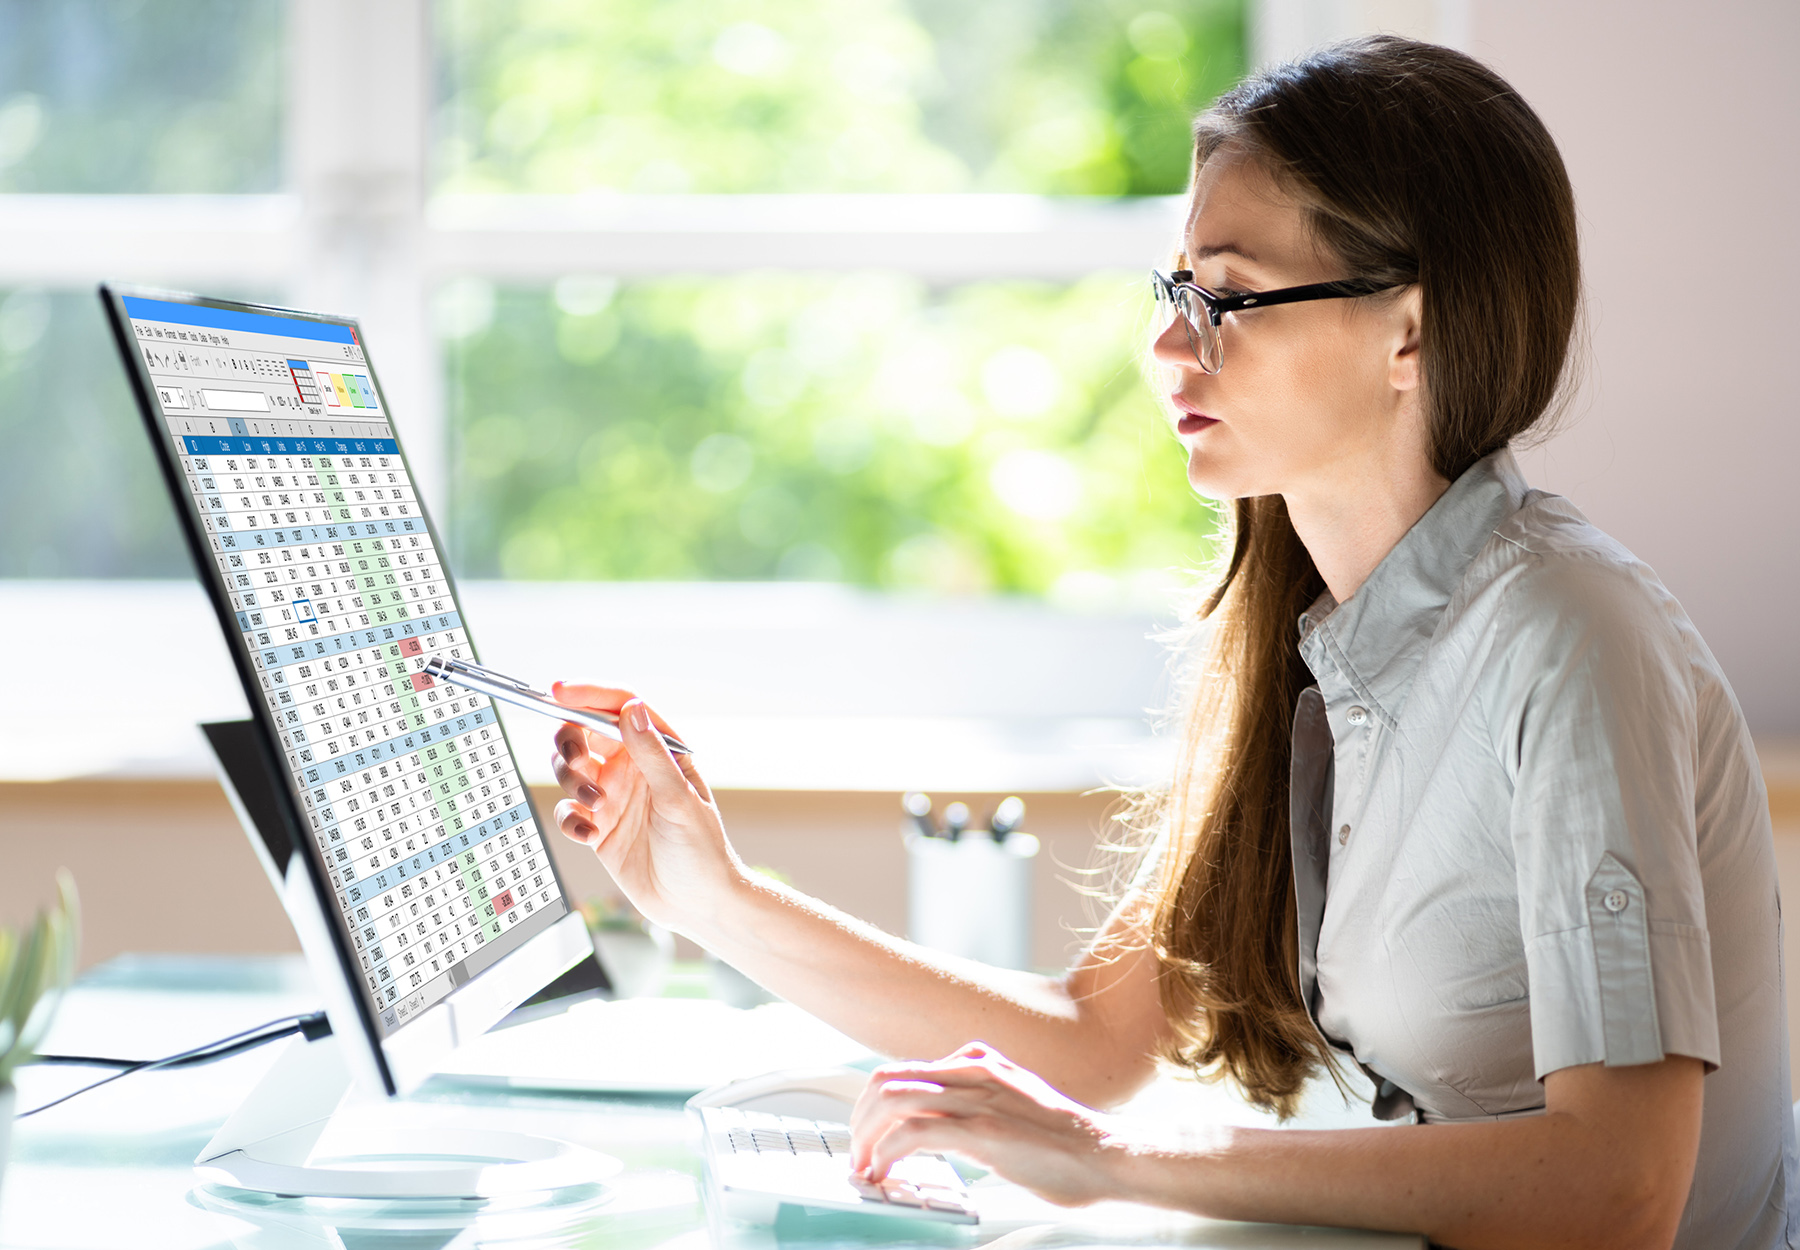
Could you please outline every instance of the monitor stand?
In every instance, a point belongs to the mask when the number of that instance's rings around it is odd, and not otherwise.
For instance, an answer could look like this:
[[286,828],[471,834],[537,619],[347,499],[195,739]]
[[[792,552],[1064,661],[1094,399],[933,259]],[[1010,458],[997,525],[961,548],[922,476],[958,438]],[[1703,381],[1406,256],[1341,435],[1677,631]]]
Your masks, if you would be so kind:
[[[360,1096],[335,1036],[310,1041],[297,1035],[196,1158],[195,1171],[204,1182],[289,1197],[479,1199],[601,1183],[621,1170],[619,1161],[579,1146],[546,1137],[433,1123],[426,1127],[404,1124],[387,1099]],[[220,764],[229,798],[266,868],[276,875],[293,849],[281,821],[266,751],[254,721],[203,725]]]
[[296,1037],[200,1153],[194,1167],[201,1180],[235,1188],[295,1197],[480,1199],[600,1183],[621,1170],[617,1160],[569,1143],[523,1133],[432,1125],[427,1129],[394,1123],[384,1102],[360,1103],[334,1037],[311,1042]]

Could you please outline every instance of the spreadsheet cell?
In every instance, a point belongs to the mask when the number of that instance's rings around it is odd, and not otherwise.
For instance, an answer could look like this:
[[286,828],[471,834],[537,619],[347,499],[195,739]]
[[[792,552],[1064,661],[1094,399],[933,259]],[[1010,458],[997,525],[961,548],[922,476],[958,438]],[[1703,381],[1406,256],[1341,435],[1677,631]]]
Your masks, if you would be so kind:
[[[342,361],[319,360],[313,340],[234,342],[232,334],[133,320],[174,456],[300,801],[299,812],[338,900],[357,967],[387,1029],[396,1027],[482,968],[535,916],[552,918],[568,911],[513,757],[487,697],[436,682],[422,671],[432,658],[475,659],[418,497],[357,347]],[[233,405],[254,388],[261,411],[210,412],[218,378],[230,378]]]

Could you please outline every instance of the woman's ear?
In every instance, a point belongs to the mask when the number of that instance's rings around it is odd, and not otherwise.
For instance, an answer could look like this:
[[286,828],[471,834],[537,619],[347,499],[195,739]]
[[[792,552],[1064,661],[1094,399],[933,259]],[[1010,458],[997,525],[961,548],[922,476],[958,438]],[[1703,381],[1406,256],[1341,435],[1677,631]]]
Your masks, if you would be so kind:
[[1389,364],[1389,381],[1395,390],[1403,392],[1417,390],[1422,386],[1422,360],[1421,343],[1422,321],[1422,289],[1416,282],[1404,290],[1390,307],[1390,322],[1394,332]]

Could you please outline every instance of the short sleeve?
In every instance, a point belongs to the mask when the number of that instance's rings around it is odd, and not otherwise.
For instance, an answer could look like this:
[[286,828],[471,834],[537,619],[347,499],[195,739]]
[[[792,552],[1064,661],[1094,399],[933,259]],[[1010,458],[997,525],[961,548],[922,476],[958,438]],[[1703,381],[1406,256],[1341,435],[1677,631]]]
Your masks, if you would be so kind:
[[1595,1061],[1614,1066],[1653,1063],[1673,1053],[1719,1064],[1717,1012],[1696,838],[1697,707],[1690,665],[1658,585],[1613,561],[1554,556],[1523,575],[1510,596],[1501,696],[1506,760],[1514,782],[1510,823],[1527,965],[1536,1075]]

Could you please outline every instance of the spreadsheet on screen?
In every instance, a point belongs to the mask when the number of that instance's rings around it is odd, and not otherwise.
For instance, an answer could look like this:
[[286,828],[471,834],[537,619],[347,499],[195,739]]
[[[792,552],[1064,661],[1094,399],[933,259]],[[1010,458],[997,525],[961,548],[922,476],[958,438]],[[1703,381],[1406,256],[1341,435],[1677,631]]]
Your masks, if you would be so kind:
[[348,324],[128,296],[123,304],[216,573],[236,622],[232,640],[243,648],[294,783],[302,817],[324,865],[383,1032],[392,1031],[568,912],[492,702],[483,695],[435,683],[422,670],[433,656],[474,659],[461,614],[355,330]]

